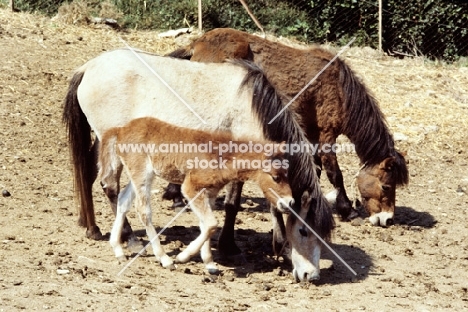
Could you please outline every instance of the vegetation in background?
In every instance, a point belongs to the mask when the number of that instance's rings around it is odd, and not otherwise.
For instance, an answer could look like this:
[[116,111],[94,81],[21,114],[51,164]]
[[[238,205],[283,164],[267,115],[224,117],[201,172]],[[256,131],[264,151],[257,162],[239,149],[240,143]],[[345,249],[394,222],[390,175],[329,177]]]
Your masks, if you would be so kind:
[[[377,1],[338,0],[251,0],[247,4],[267,31],[279,36],[290,36],[306,42],[346,44],[352,37],[356,37],[356,45],[366,45],[376,48],[378,43],[378,14]],[[385,51],[402,55],[420,55],[454,61],[461,56],[468,56],[468,1],[430,0],[415,0],[408,2],[397,0],[385,0],[383,11],[383,47]],[[197,0],[75,0],[88,8],[89,15],[118,19],[120,24],[124,27],[146,29],[174,29],[197,24],[198,15],[197,8]],[[230,27],[247,31],[254,31],[258,30],[238,0],[203,0],[203,24],[205,30],[220,27]],[[71,2],[63,0],[16,0],[16,7],[23,11],[38,11],[51,16],[57,14],[59,8]],[[106,11],[105,6],[112,8],[106,14],[115,16],[102,16]]]

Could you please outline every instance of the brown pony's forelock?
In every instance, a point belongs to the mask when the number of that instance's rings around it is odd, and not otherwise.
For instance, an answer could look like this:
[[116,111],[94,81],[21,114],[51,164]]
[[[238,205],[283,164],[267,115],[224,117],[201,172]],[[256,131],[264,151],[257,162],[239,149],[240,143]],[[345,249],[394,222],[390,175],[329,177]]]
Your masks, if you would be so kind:
[[[288,108],[281,112],[284,107],[284,99],[270,83],[261,68],[256,64],[250,61],[238,59],[231,62],[246,69],[247,73],[240,88],[248,86],[253,89],[253,95],[252,108],[261,124],[265,138],[271,141],[293,143],[308,142],[298,121],[300,119]],[[319,235],[325,238],[329,238],[334,227],[334,221],[331,208],[328,202],[323,196],[321,191],[312,153],[297,153],[293,155],[286,155],[289,162],[289,179],[295,201],[300,204],[295,206],[296,211],[300,210],[301,197],[305,190],[309,190],[311,195],[314,199],[311,202],[307,216],[308,221]],[[270,124],[268,123],[276,116],[278,117]]]
[[384,116],[379,107],[376,99],[345,62],[339,59],[334,60],[339,68],[340,76],[340,84],[343,88],[344,108],[347,112],[347,117],[343,124],[342,131],[353,143],[362,163],[366,166],[373,166],[378,164],[386,158],[391,156],[395,157],[395,162],[392,169],[392,174],[398,186],[408,183],[408,171],[405,160],[401,154],[395,150],[393,137],[390,132]]

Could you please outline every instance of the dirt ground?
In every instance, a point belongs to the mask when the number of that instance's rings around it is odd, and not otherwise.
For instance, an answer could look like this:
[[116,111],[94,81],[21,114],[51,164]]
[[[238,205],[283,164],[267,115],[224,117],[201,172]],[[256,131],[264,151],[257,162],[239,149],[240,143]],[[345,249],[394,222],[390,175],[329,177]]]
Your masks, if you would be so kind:
[[[314,284],[294,283],[289,263],[272,258],[270,216],[257,187],[250,184],[244,191],[243,206],[236,229],[236,239],[244,253],[244,261],[239,263],[223,262],[214,249],[215,259],[221,263],[222,275],[213,277],[205,274],[199,256],[173,271],[163,269],[151,255],[140,257],[121,275],[116,276],[123,266],[116,260],[108,241],[91,241],[85,237],[85,230],[77,226],[77,214],[67,142],[61,121],[62,103],[73,69],[102,52],[122,46],[119,35],[134,47],[159,53],[171,52],[183,39],[159,39],[155,33],[136,31],[120,33],[101,25],[82,27],[62,24],[44,17],[0,10],[0,190],[7,190],[12,196],[0,196],[0,310],[66,310],[243,311],[357,311],[411,311],[468,310],[468,304],[468,133],[468,68],[429,63],[420,58],[401,60],[383,56],[373,50],[352,48],[343,56],[376,95],[397,141],[398,148],[408,153],[410,185],[397,191],[396,224],[388,228],[372,227],[369,223],[361,224],[337,222],[331,246],[358,274],[356,278],[329,252],[324,252],[321,262],[321,280]],[[186,212],[162,236],[163,243],[172,255],[197,235],[198,221],[192,213]],[[160,200],[164,181],[158,181],[154,186],[153,208],[155,224],[159,230],[175,215],[168,202]],[[95,194],[98,223],[104,233],[110,232],[113,216],[100,190],[96,185]],[[350,197],[352,179],[359,167],[356,155],[339,155]],[[132,211],[130,221],[142,239],[146,239],[143,228]],[[325,192],[331,188],[325,178],[322,184]],[[220,208],[216,213],[220,222],[224,216]]]

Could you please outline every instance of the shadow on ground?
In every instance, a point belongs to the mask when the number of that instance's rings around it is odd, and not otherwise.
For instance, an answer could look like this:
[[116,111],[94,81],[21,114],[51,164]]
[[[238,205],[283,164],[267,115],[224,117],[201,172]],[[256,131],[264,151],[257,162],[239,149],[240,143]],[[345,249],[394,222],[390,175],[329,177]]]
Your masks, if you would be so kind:
[[395,208],[395,214],[394,219],[396,225],[402,225],[417,226],[425,228],[433,228],[437,221],[430,213],[417,211],[410,207],[403,206],[399,206]]
[[[266,233],[248,229],[237,229],[235,239],[237,244],[242,251],[241,255],[230,257],[224,257],[217,252],[218,237],[219,231],[212,240],[212,244],[214,260],[223,266],[231,267],[237,278],[248,278],[252,273],[273,272],[280,276],[292,276],[292,265],[289,260],[282,257],[278,258],[274,256],[271,244],[272,236],[271,231]],[[339,244],[331,244],[331,248],[358,274],[354,276],[350,271],[340,260],[324,247],[322,250],[322,259],[326,259],[331,260],[332,264],[326,267],[321,269],[321,279],[313,283],[317,285],[328,284],[338,284],[347,283],[359,280],[366,279],[372,266],[372,260],[363,250],[357,247]],[[199,228],[196,226],[174,226],[167,229],[161,238],[162,245],[167,245],[166,250],[170,256],[174,257],[193,240],[199,235]],[[138,230],[136,235],[144,238],[146,234],[144,230]],[[200,256],[196,255],[191,259],[197,263],[202,263]],[[146,257],[153,257],[150,253]],[[145,239],[144,244],[148,244]]]

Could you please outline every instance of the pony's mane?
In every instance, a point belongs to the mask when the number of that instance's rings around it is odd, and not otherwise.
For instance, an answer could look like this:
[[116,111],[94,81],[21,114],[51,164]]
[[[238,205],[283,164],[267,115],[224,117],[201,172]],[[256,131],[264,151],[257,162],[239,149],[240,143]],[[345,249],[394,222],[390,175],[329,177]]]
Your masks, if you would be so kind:
[[[335,63],[339,73],[339,85],[342,86],[342,93],[344,113],[345,118],[342,127],[342,133],[348,137],[355,146],[356,152],[361,161],[366,167],[373,166],[378,164],[388,157],[395,157],[395,161],[392,170],[392,175],[398,185],[408,184],[408,170],[403,156],[395,149],[393,137],[389,130],[387,122],[381,110],[375,97],[359,79],[350,67],[342,59],[336,58]],[[315,55],[330,60],[335,56],[322,48],[315,47],[310,51]]]
[[[298,121],[300,119],[289,109],[285,109],[282,113],[281,111],[284,107],[283,98],[270,83],[261,68],[256,64],[250,61],[238,59],[230,61],[246,69],[247,73],[240,88],[248,86],[253,90],[252,108],[261,124],[264,135],[268,140],[279,142],[284,141],[288,143],[293,143],[308,142],[306,137]],[[331,208],[322,194],[314,163],[313,155],[309,153],[297,153],[293,155],[287,155],[289,162],[289,179],[295,201],[300,204],[294,208],[299,209],[303,192],[308,189],[313,199],[309,208],[308,217],[313,223],[314,228],[320,235],[326,239],[330,237],[334,224]],[[269,122],[277,115],[279,116],[270,124]]]

